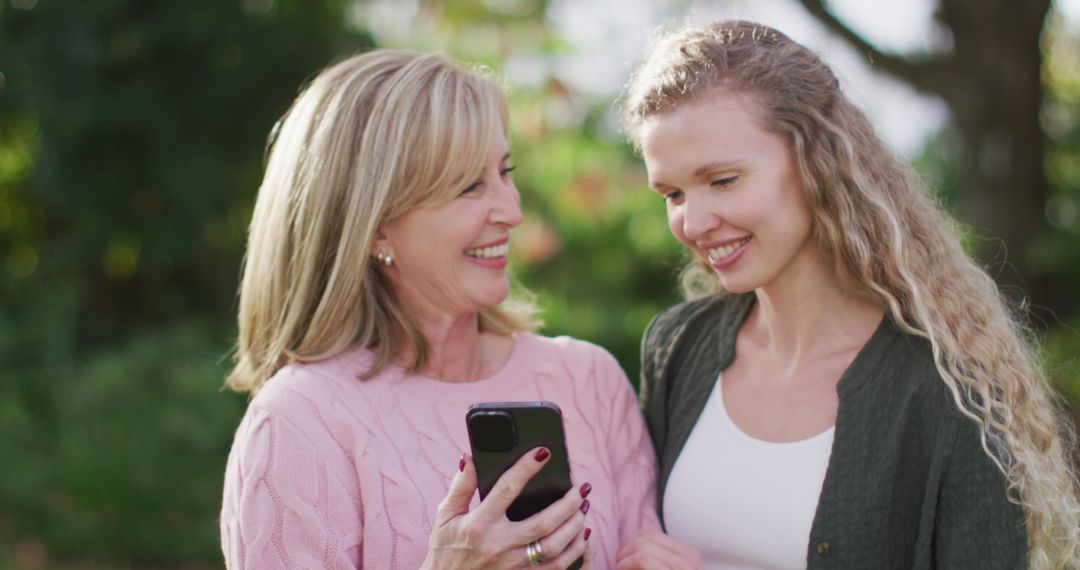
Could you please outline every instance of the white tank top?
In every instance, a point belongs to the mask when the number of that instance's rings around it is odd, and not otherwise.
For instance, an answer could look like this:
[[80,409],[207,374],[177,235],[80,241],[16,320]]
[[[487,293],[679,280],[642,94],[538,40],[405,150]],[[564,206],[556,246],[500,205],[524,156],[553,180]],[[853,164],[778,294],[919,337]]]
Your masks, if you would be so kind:
[[666,528],[669,535],[700,550],[706,569],[742,570],[779,569],[805,569],[810,532],[831,451],[834,427],[810,438],[795,442],[775,443],[754,439],[740,430],[729,417],[724,404],[721,377],[717,381],[701,415],[673,467],[665,488],[663,510]]

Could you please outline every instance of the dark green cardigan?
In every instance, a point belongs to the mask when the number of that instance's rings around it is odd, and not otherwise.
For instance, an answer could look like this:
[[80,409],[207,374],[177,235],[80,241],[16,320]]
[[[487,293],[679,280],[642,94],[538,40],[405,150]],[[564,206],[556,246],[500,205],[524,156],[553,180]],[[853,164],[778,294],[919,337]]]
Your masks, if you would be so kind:
[[[808,568],[882,569],[1025,568],[1027,544],[1022,509],[1007,500],[1005,479],[981,447],[976,424],[959,413],[934,366],[929,343],[900,330],[886,317],[837,384],[839,406],[832,451],[812,527],[807,556]],[[736,335],[754,300],[753,294],[681,303],[657,316],[646,331],[642,349],[642,404],[660,463],[659,500],[661,519],[665,486],[673,466],[713,388],[719,372],[734,361]],[[717,475],[717,484],[723,484],[723,474]]]

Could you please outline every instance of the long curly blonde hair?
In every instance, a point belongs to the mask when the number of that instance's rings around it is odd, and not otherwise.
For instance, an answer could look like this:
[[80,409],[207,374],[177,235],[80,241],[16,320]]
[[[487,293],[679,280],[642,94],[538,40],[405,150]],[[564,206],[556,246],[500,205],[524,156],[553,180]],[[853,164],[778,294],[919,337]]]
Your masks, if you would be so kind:
[[[752,94],[765,110],[765,127],[789,141],[813,212],[813,236],[848,290],[885,308],[905,331],[930,340],[937,369],[961,412],[979,424],[983,448],[1007,478],[1009,499],[1024,507],[1031,568],[1080,568],[1080,503],[1073,457],[1076,439],[1073,428],[1039,364],[1036,340],[1019,315],[1012,314],[992,278],[962,250],[955,223],[930,196],[915,173],[891,154],[860,110],[844,95],[832,70],[814,53],[774,29],[745,21],[722,21],[669,34],[656,43],[631,80],[624,103],[624,119],[632,142],[640,150],[639,130],[645,120],[718,91]],[[686,295],[724,294],[716,275],[700,261],[691,262],[683,274]]]
[[[496,128],[507,132],[508,108],[501,88],[484,69],[464,67],[443,55],[383,49],[352,56],[318,73],[273,130],[265,175],[258,193],[249,232],[238,305],[239,332],[234,366],[225,383],[235,391],[255,393],[284,364],[328,358],[353,345],[371,348],[377,358],[365,378],[376,374],[410,346],[416,354],[408,369],[422,368],[427,358],[427,341],[369,254],[379,227],[414,208],[448,202],[480,174]],[[479,314],[479,329],[503,335],[537,328],[536,309],[527,298],[510,299]]]

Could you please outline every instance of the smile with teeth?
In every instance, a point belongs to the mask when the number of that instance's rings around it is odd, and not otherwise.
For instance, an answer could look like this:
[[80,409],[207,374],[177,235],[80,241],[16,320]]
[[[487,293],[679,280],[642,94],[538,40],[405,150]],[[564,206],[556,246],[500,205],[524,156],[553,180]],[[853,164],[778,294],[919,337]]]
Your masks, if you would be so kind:
[[509,250],[509,243],[506,242],[501,245],[469,249],[465,251],[466,256],[482,259],[493,259],[506,256]]
[[731,255],[745,244],[750,241],[751,237],[747,237],[718,247],[707,249],[709,257],[713,261],[723,259]]

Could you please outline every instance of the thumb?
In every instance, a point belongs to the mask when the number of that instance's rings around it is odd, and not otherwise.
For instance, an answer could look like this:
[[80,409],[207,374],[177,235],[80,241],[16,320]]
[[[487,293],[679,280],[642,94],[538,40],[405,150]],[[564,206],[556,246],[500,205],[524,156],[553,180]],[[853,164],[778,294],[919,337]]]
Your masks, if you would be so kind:
[[477,488],[477,479],[472,457],[467,454],[463,454],[461,459],[460,468],[452,480],[447,494],[438,506],[436,514],[436,524],[441,527],[451,520],[468,512],[470,503]]

